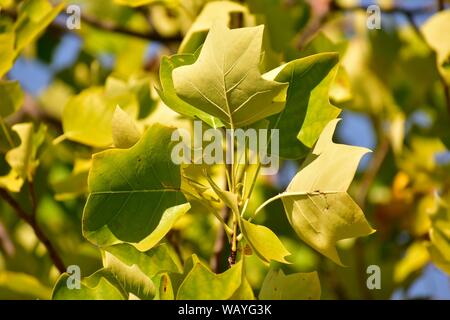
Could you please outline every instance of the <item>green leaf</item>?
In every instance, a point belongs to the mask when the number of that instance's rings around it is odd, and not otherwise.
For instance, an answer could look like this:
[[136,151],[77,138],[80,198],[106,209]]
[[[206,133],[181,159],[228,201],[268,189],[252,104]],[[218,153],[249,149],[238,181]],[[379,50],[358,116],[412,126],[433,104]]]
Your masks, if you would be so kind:
[[264,20],[260,21],[266,25],[271,46],[275,51],[280,52],[290,49],[289,46],[293,46],[293,40],[295,36],[301,29],[308,20],[309,14],[309,4],[304,1],[294,1],[286,3],[278,0],[248,0],[247,2],[252,13],[256,14]]
[[277,197],[282,199],[288,219],[298,236],[304,241],[318,251],[338,264],[342,265],[336,249],[336,242],[343,239],[368,235],[374,232],[366,220],[362,211],[346,192],[353,178],[360,160],[369,150],[365,148],[336,144],[331,140],[339,119],[330,122],[323,131],[311,154],[307,158],[302,167],[290,183],[286,192]]
[[320,283],[317,272],[305,273],[298,273],[287,275],[284,274],[282,270],[277,270],[271,269],[265,278],[259,294],[259,300],[320,300],[321,290]]
[[111,76],[107,78],[105,86],[105,91],[107,95],[112,96],[124,96],[129,98],[130,95],[134,95],[139,106],[138,120],[146,117],[153,111],[156,106],[156,100],[153,99],[151,91],[151,82],[150,77],[146,76],[142,76],[138,74],[133,74],[125,80],[115,76]]
[[154,280],[155,286],[159,289],[156,296],[155,295],[155,300],[174,300],[175,298],[175,294],[173,289],[172,282],[170,276],[166,273],[164,273],[160,275],[155,277]]
[[146,276],[152,277],[160,273],[169,272],[182,273],[182,267],[176,255],[172,251],[168,244],[163,243],[147,251],[143,252],[139,251],[135,247],[128,244],[119,244],[103,248],[105,251],[129,266],[137,265]]
[[47,300],[51,298],[51,289],[46,286],[42,284],[34,277],[24,273],[13,272],[9,271],[0,271],[0,299],[5,300],[39,299]]
[[195,261],[191,270],[187,275],[179,287],[177,295],[177,300],[225,300],[231,298],[241,285],[242,277],[242,260],[226,271],[220,274],[216,274],[211,271],[201,262],[199,260]]
[[329,95],[330,87],[337,73],[339,59],[337,53],[323,53],[292,61],[285,65],[271,71],[263,76],[266,78],[281,82],[289,82],[289,86],[286,101],[286,107],[278,114],[273,116],[269,119],[271,123],[270,127],[280,130],[279,149],[280,156],[284,158],[294,159],[303,157],[317,140],[320,134],[327,124],[339,115],[340,109],[332,105],[329,100]]
[[72,288],[74,289],[69,289],[68,285],[70,275],[64,272],[59,278],[53,290],[52,299],[55,300],[126,300],[128,296],[112,273],[112,272],[107,269],[101,269],[90,276],[81,280],[80,289]]
[[263,32],[263,26],[230,30],[225,26],[215,23],[210,30],[196,62],[191,65],[179,67],[173,70],[173,79],[176,92],[182,99],[213,116],[218,118],[229,127],[237,128],[254,123],[271,115],[280,112],[284,106],[283,102],[277,101],[280,95],[284,95],[287,84],[280,83],[263,79],[258,68],[260,57]]
[[23,181],[27,180],[32,182],[35,171],[39,164],[39,160],[37,158],[38,149],[45,140],[46,128],[43,124],[36,133],[33,127],[33,123],[21,123],[13,126],[12,129],[17,133],[20,138],[21,142],[19,146],[7,152],[6,156],[6,160],[10,166],[15,175]]
[[54,7],[46,0],[26,0],[20,8],[18,18],[15,23],[14,28],[16,35],[16,45],[15,49],[17,54],[39,35],[56,17],[65,5],[65,1],[61,2]]
[[243,276],[242,280],[241,285],[230,298],[229,300],[255,300],[255,296],[253,291],[248,280]]
[[181,66],[193,64],[196,60],[198,56],[191,54],[181,54],[168,57],[163,57],[161,61],[160,70],[160,80],[161,88],[157,90],[161,99],[168,107],[177,112],[188,117],[200,119],[209,125],[210,127],[215,128],[223,126],[222,122],[218,119],[184,101],[177,96],[173,82],[172,73],[174,69]]
[[86,238],[96,244],[102,246],[110,245],[121,242],[128,242],[134,244],[142,251],[148,250],[164,237],[178,217],[188,211],[190,207],[180,190],[180,168],[171,161],[171,151],[175,142],[171,142],[171,134],[174,129],[155,124],[147,130],[139,142],[129,149],[118,149],[108,150],[94,155],[92,168],[89,175],[89,196],[83,213],[83,233]]
[[[15,57],[14,47],[15,39],[15,34],[12,32],[8,32],[6,33],[0,33],[0,78],[2,78],[5,73],[12,68]],[[3,115],[3,106],[0,110]]]
[[[104,267],[110,269],[125,289],[141,299],[153,299],[159,286],[154,283],[154,279],[156,275],[165,272],[181,272],[181,266],[169,249],[167,245],[163,244],[145,252],[140,252],[132,246],[127,244],[119,244],[105,248],[103,261]],[[162,281],[159,278],[155,280]]]
[[24,95],[21,89],[20,85],[18,81],[0,81],[0,117],[5,118],[10,115],[14,113],[23,105]]
[[117,105],[112,119],[112,136],[115,147],[120,148],[129,148],[138,142],[142,134],[135,120],[131,118],[129,114],[124,111]]
[[232,14],[240,14],[243,26],[247,25],[244,20],[248,20],[249,11],[246,7],[237,3],[229,1],[214,1],[206,4],[184,37],[179,48],[178,53],[195,53],[198,48],[203,44],[208,33],[213,24],[215,23],[231,27]]
[[437,54],[437,62],[438,68],[448,84],[450,85],[450,43],[447,33],[442,31],[450,29],[450,10],[444,10],[446,11],[439,12],[433,15],[421,28],[426,41]]
[[63,122],[64,135],[56,140],[66,138],[77,142],[96,147],[107,147],[113,143],[112,128],[112,122],[115,109],[118,105],[124,110],[128,112],[132,115],[136,115],[138,111],[138,103],[136,97],[132,94],[128,92],[124,93],[120,92],[111,92],[110,90],[99,87],[92,87],[85,90],[76,96],[72,97],[67,103],[64,109],[62,122]]
[[411,274],[420,270],[428,263],[430,259],[430,255],[428,251],[427,246],[423,241],[416,241],[411,244],[406,251],[405,254],[395,265],[393,278],[396,283],[403,283]]
[[106,102],[103,96],[103,88],[94,87],[85,90],[78,95],[71,98],[66,105],[63,112],[63,117],[62,121],[64,133],[64,137],[77,142],[98,147],[106,147],[112,143],[112,130],[111,123],[115,105]]
[[284,263],[290,263],[284,259],[291,254],[284,246],[275,233],[268,228],[264,226],[258,225],[253,224],[241,218],[240,225],[241,229],[245,239],[246,239],[255,253],[264,261],[269,262],[272,260]]
[[75,161],[73,170],[70,175],[60,180],[51,183],[52,188],[55,192],[55,200],[62,201],[76,198],[77,197],[88,192],[87,184],[88,176],[89,169],[91,168],[91,160],[80,159],[76,159]]

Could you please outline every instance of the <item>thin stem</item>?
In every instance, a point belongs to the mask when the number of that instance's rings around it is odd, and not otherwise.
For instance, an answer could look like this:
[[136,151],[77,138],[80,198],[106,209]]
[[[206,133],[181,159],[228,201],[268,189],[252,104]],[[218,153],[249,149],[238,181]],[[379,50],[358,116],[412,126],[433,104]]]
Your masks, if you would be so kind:
[[231,245],[231,250],[230,255],[228,259],[229,266],[231,267],[236,263],[237,251],[237,239],[238,227],[238,223],[237,219],[239,219],[234,213],[233,215],[233,231]]
[[257,215],[261,210],[269,204],[279,199],[281,199],[285,197],[298,196],[314,195],[329,194],[338,193],[338,191],[334,191],[320,192],[321,191],[308,192],[302,191],[304,192],[284,192],[277,195],[267,200],[256,209],[254,214],[253,215],[249,220],[250,223]]
[[27,223],[31,226],[36,236],[43,244],[46,248],[53,263],[60,273],[63,273],[67,270],[61,258],[53,245],[44,233],[38,224],[36,218],[36,214],[33,208],[33,214],[28,214],[14,198],[4,189],[0,188],[0,197],[4,199],[14,210],[18,217]]
[[[219,272],[220,264],[222,258],[222,254],[225,247],[225,243],[227,242],[227,237],[224,228],[219,228],[217,232],[212,256],[210,262],[211,270],[217,273]],[[226,206],[222,206],[222,221],[228,221],[230,214],[230,209]],[[232,233],[232,229],[227,226],[230,231],[230,235]]]
[[[219,228],[218,233],[217,231],[214,247],[214,252],[211,258],[210,263],[211,269],[218,274],[223,251],[225,248],[225,243],[227,242],[227,238],[225,233],[225,229],[232,237],[233,230],[225,223],[229,220],[231,211],[228,206],[224,205],[222,208],[221,215],[214,212],[216,216],[222,223],[223,228]],[[228,189],[231,183],[230,178],[229,172],[232,170],[229,164],[225,164],[225,175],[226,179],[224,188]],[[218,216],[218,215],[220,215],[220,220]]]
[[13,148],[15,147],[14,143],[10,134],[6,126],[2,117],[0,117],[0,125],[4,133],[10,147]]

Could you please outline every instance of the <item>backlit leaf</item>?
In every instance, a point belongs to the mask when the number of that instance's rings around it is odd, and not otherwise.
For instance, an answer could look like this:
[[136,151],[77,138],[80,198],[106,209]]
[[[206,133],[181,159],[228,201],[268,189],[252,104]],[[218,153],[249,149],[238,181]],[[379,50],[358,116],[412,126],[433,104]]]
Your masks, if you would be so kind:
[[83,233],[91,241],[100,246],[104,246],[122,242],[128,242],[138,246],[141,251],[148,250],[167,233],[178,216],[186,212],[190,207],[180,190],[180,168],[171,161],[171,150],[175,142],[170,141],[173,129],[156,124],[147,130],[139,142],[129,149],[118,149],[108,150],[94,155],[92,168],[89,177],[89,196],[84,210],[83,221]]
[[173,79],[176,92],[182,99],[213,116],[218,118],[230,127],[240,127],[254,123],[271,115],[280,112],[285,104],[276,100],[277,96],[283,92],[287,85],[285,84],[263,79],[258,68],[260,57],[263,32],[263,26],[256,27],[235,29],[231,30],[221,24],[214,24],[209,33],[202,48],[198,59],[194,64],[176,68],[173,72]]

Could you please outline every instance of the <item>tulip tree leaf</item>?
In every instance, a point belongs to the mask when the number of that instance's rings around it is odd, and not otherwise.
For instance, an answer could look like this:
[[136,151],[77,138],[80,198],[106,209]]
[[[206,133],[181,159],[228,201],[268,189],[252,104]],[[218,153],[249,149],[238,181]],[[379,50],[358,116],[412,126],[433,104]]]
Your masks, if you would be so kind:
[[232,18],[232,14],[241,14],[244,20],[249,14],[248,10],[244,5],[229,1],[214,1],[206,4],[201,12],[196,19],[183,39],[183,40],[178,51],[180,53],[193,53],[203,44],[208,32],[214,23],[219,23],[231,27],[230,24]]
[[174,300],[175,296],[171,279],[168,273],[164,273],[160,275],[159,275],[154,278],[154,282],[156,287],[159,288],[154,299],[157,300]]
[[305,156],[309,150],[317,140],[322,131],[328,123],[339,115],[340,109],[332,105],[329,100],[329,95],[330,87],[336,75],[338,68],[338,55],[335,53],[323,53],[296,60],[271,71],[263,76],[266,78],[281,82],[289,82],[289,86],[286,101],[286,107],[280,113],[269,118],[271,127],[280,130],[279,147],[279,155],[284,158],[296,159]]
[[17,53],[20,51],[32,41],[56,18],[59,13],[65,6],[65,2],[63,1],[53,7],[47,0],[26,0],[20,8],[18,18],[15,23],[14,28],[16,35],[16,45],[15,49]]
[[220,274],[216,274],[211,271],[200,261],[193,261],[193,266],[189,273],[185,277],[178,290],[177,297],[178,300],[226,300],[232,297],[241,285],[243,272],[242,267],[243,263],[242,260],[226,271]]
[[113,143],[112,123],[115,110],[118,104],[124,110],[133,115],[137,114],[138,110],[138,103],[136,97],[130,93],[124,93],[114,94],[100,87],[91,87],[70,99],[64,108],[62,121],[63,125],[64,133],[63,137],[77,142],[96,147],[107,147]]
[[68,283],[72,284],[69,274],[63,273],[59,278],[53,290],[52,299],[55,300],[126,300],[128,296],[118,281],[110,270],[106,269],[101,269],[90,276],[85,278],[80,281],[80,289],[73,288],[69,288]]
[[287,275],[284,274],[282,270],[277,270],[271,269],[267,275],[262,285],[259,295],[260,300],[320,300],[321,290],[320,283],[317,272],[305,273],[298,273]]
[[114,144],[118,148],[129,148],[133,146],[139,140],[141,136],[141,132],[136,122],[129,114],[124,111],[117,105],[112,119],[112,136]]
[[[21,141],[19,146],[7,152],[6,159],[11,168],[11,175],[16,177],[22,181],[32,181],[35,171],[39,164],[39,160],[37,158],[38,149],[41,146],[45,139],[46,127],[42,125],[36,133],[32,123],[21,123],[13,126],[12,128],[18,135]],[[10,190],[14,192],[19,190]]]
[[197,55],[191,54],[179,54],[168,57],[163,57],[161,61],[160,70],[160,78],[161,88],[157,90],[161,99],[168,107],[181,114],[192,118],[196,118],[200,119],[209,125],[210,127],[215,128],[223,126],[222,122],[218,119],[201,110],[182,100],[176,93],[173,82],[172,73],[173,70],[184,65],[189,65],[194,63],[197,59]]
[[290,253],[284,246],[277,236],[268,228],[264,226],[258,225],[253,224],[241,218],[241,227],[243,235],[257,255],[266,262],[270,262],[272,260],[284,263],[290,263],[284,259],[285,257],[290,255]]
[[264,27],[262,26],[229,30],[226,26],[219,24],[214,24],[209,32],[201,51],[199,57],[195,63],[174,69],[173,74],[174,85],[176,92],[182,99],[213,116],[217,117],[228,126],[236,128],[252,124],[273,114],[280,112],[284,106],[283,102],[277,101],[288,85],[262,78],[258,67],[261,53],[261,47]]
[[[190,207],[180,190],[180,168],[171,161],[171,150],[175,142],[170,141],[173,129],[156,124],[148,129],[138,143],[129,149],[113,149],[98,153],[93,156],[93,162],[88,181],[90,195],[84,208],[83,221],[83,233],[87,239],[100,246],[105,246],[123,242],[127,242],[138,246],[141,251],[148,250],[169,231],[175,219],[171,218],[185,213]],[[145,243],[152,237],[151,244]]]
[[289,222],[300,238],[315,249],[338,264],[342,265],[336,247],[336,242],[343,239],[368,235],[374,232],[366,220],[362,211],[346,192],[353,178],[360,160],[369,150],[365,148],[337,144],[332,141],[333,134],[339,119],[330,122],[323,131],[312,152],[306,159],[302,167],[290,183],[285,193],[280,195],[282,199]]
[[[145,252],[141,252],[129,244],[118,244],[113,246],[107,247],[105,249],[103,261],[104,267],[112,271],[125,290],[132,293],[141,299],[153,299],[156,293],[157,289],[153,279],[157,274],[165,272],[181,272],[181,267],[171,253],[166,245],[161,245]],[[156,279],[159,283],[162,279]]]

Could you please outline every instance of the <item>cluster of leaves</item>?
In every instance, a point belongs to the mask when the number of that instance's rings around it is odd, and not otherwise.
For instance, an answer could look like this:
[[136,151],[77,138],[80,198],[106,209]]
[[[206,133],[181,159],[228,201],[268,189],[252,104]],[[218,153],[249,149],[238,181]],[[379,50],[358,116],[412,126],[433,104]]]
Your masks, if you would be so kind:
[[[157,1],[151,0],[79,1],[90,15],[109,20],[114,24],[92,24],[92,18],[82,21],[82,29],[77,31],[84,44],[74,65],[56,72],[52,84],[38,96],[38,110],[26,110],[27,98],[18,82],[3,78],[19,56],[35,55],[42,60],[53,54],[47,52],[57,16],[67,3],[52,5],[48,0],[27,0],[18,5],[10,1],[0,1],[0,8],[8,13],[0,18],[0,78],[0,153],[0,189],[3,200],[0,204],[0,243],[6,258],[0,257],[0,298],[107,299],[315,299],[322,297],[359,297],[366,294],[366,277],[354,279],[371,262],[390,272],[391,278],[383,278],[384,291],[379,297],[388,297],[395,285],[404,285],[430,261],[446,272],[450,271],[448,184],[448,167],[437,162],[435,156],[450,145],[445,97],[440,84],[450,85],[449,72],[450,43],[439,31],[448,21],[449,10],[436,14],[423,26],[420,39],[410,28],[377,31],[356,29],[352,42],[339,26],[348,18],[339,14],[303,44],[308,28],[317,24],[315,8],[303,1],[248,0],[245,4],[228,1]],[[170,157],[176,142],[170,138],[177,127],[193,132],[193,120],[202,120],[203,129],[279,129],[279,153],[284,168],[294,164],[297,171],[281,194],[271,178],[261,175],[262,159],[250,163],[250,147],[244,164],[234,159],[233,164],[175,164]],[[342,109],[368,114],[379,140],[371,163],[354,190],[350,187],[360,161],[369,149],[337,143],[333,139]],[[161,54],[146,60],[148,42],[144,36],[157,33],[162,40],[184,35],[177,44],[158,48]],[[363,243],[354,239],[374,233],[360,207],[371,212],[381,235],[365,242],[367,250],[353,255]],[[57,261],[80,266],[83,277],[77,291],[67,285],[71,278]],[[431,118],[429,126],[419,126],[412,122],[419,112]],[[410,235],[406,245],[395,245],[399,227]],[[99,63],[105,54],[116,58],[112,68]],[[350,195],[357,189],[363,193],[356,203]],[[363,26],[355,13],[353,24]],[[230,147],[222,140],[223,154]],[[378,175],[377,166],[387,168]],[[341,269],[343,259],[350,267]],[[52,261],[62,273],[58,276]],[[379,43],[389,43],[387,50]],[[52,259],[38,259],[45,254]]]

